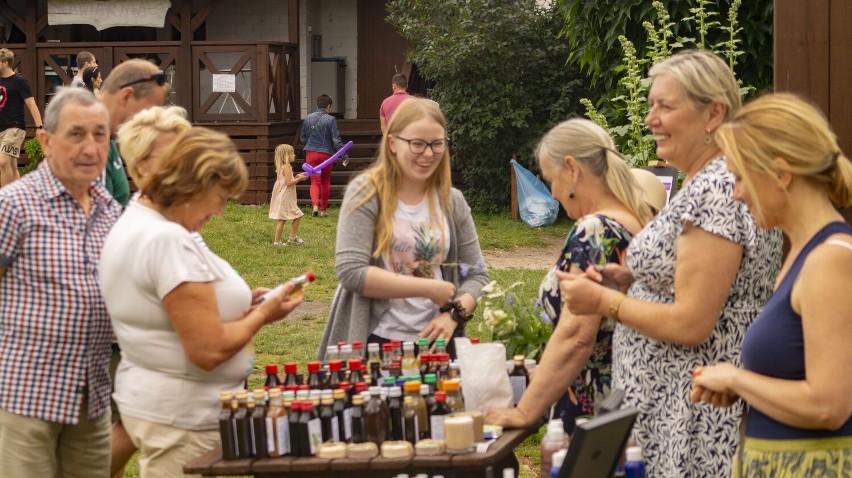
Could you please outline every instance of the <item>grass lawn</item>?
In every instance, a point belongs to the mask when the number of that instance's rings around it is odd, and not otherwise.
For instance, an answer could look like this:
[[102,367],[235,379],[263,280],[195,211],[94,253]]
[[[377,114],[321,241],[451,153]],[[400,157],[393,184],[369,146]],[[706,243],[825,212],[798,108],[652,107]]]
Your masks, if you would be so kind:
[[[275,221],[268,219],[268,206],[252,206],[229,203],[224,216],[212,219],[201,232],[212,250],[228,261],[245,279],[251,287],[271,286],[312,269],[318,279],[307,288],[305,301],[329,304],[337,284],[334,268],[334,248],[338,209],[329,209],[329,218],[312,218],[308,212],[302,219],[299,234],[307,243],[303,246],[291,246],[277,247],[272,245]],[[255,372],[249,379],[250,388],[262,385],[264,364],[297,361],[302,368],[304,363],[314,358],[328,315],[326,308],[320,308],[319,312],[280,322],[263,328],[254,339],[256,358]],[[519,221],[514,221],[507,215],[503,216],[489,215],[473,215],[483,249],[511,249],[516,246],[545,247],[544,235],[563,237],[569,229],[569,222],[562,218],[552,226],[534,229]],[[490,271],[490,277],[506,284],[522,280],[526,297],[534,297],[545,270],[502,269]],[[538,477],[538,444],[541,437],[540,433],[532,436],[517,449],[516,453],[522,463],[521,477]],[[477,311],[475,317],[468,327],[468,335],[480,337],[485,342],[492,336],[482,322],[481,311]],[[138,464],[135,458],[128,464],[125,477],[139,477]],[[285,228],[285,238],[289,231],[289,222]]]

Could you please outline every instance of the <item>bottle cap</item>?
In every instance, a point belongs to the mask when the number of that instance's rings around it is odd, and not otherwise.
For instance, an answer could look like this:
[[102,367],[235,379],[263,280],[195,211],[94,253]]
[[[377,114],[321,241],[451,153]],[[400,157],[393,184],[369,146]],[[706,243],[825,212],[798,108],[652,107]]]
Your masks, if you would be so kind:
[[413,351],[414,349],[414,343],[410,341],[405,341],[402,346],[404,351]]
[[424,378],[425,383],[436,383],[437,379],[435,374],[431,373],[427,374],[426,374]]
[[245,401],[248,397],[248,392],[244,389],[239,391],[236,394],[236,399],[240,401]]
[[[262,389],[255,389],[252,394],[252,397],[257,401],[258,401],[265,398],[266,392],[265,390],[261,388]],[[269,392],[271,397],[271,393],[272,389],[274,389],[278,390],[280,396],[280,391],[281,390],[276,387],[272,387]]]
[[348,391],[351,387],[351,383],[347,381],[340,381],[338,385],[338,389],[343,390],[344,392]]
[[385,352],[392,352],[393,350],[393,344],[389,342],[382,344],[382,351]]
[[430,389],[428,385],[426,384],[422,384],[420,387],[420,394],[423,395],[429,395],[430,393]]
[[328,362],[329,368],[332,372],[339,372],[341,369],[342,364],[340,360],[331,360]]
[[567,454],[567,449],[562,449],[553,453],[552,458],[552,468],[561,468],[564,462],[565,458]]
[[364,398],[361,394],[357,394],[352,397],[352,404],[356,406],[360,406],[364,404]]
[[307,412],[313,411],[314,407],[313,402],[309,400],[307,400],[302,402],[301,410],[304,411],[309,411]]
[[[281,393],[281,396],[285,399],[291,399],[291,400],[295,398],[295,392],[291,390],[288,390]],[[270,392],[271,394],[271,389]]]
[[515,355],[513,358],[513,362],[515,366],[524,366],[525,356],[523,355]]
[[341,354],[351,354],[353,349],[352,345],[347,344],[343,344],[345,345],[339,346]]
[[278,366],[275,364],[267,364],[265,367],[266,374],[269,375],[277,375],[278,371]]
[[348,366],[350,370],[359,370],[360,372],[362,364],[360,359],[350,359],[348,362]]
[[394,377],[392,376],[388,376],[384,378],[384,384],[387,385],[395,385],[396,383],[396,381]]
[[642,462],[643,460],[642,448],[637,446],[632,447],[628,447],[626,451],[626,458],[628,462]]
[[361,381],[363,382],[357,382],[355,385],[355,390],[356,392],[360,392],[367,391],[368,389],[366,382]]
[[435,343],[436,347],[442,347],[446,346],[446,343],[445,339],[441,338],[439,338],[435,340]]
[[337,347],[338,349],[349,343],[346,341],[340,341],[338,342],[337,343]]
[[372,386],[370,387],[369,388],[369,393],[372,395],[380,395],[382,387],[378,386]]
[[333,396],[333,390],[327,389],[323,389],[325,390],[321,390],[321,392],[320,397],[324,399],[325,398],[332,398]]
[[333,405],[334,399],[333,397],[322,397],[321,402],[322,405]]
[[418,381],[407,381],[404,385],[404,390],[407,392],[419,392],[421,387],[421,383]]
[[368,352],[379,352],[380,348],[380,345],[377,343],[369,343],[368,346]]
[[222,391],[220,394],[220,400],[229,402],[233,399],[233,393],[230,391]]
[[402,391],[400,387],[395,386],[389,388],[389,392],[388,392],[390,397],[401,397],[402,395]]
[[[472,345],[473,344],[478,344],[480,343],[480,339],[476,337],[470,337],[469,339]],[[513,470],[512,471],[513,473]]]
[[320,362],[316,361],[312,361],[307,363],[307,368],[309,373],[316,373],[320,371],[321,366]]
[[314,389],[313,389],[309,391],[308,397],[313,398],[321,398],[322,396],[322,390]]
[[503,470],[503,478],[515,478],[515,473],[513,468],[507,468]]
[[[424,351],[420,356],[421,364],[432,361],[432,355],[424,352],[427,351],[429,350],[424,348]],[[421,345],[421,347],[428,347],[428,343],[424,346]]]
[[338,389],[333,391],[333,398],[336,400],[340,400],[344,399],[346,395],[346,391],[341,389]]
[[448,380],[443,382],[443,387],[444,391],[458,391],[461,385],[457,382],[452,380]]
[[284,364],[285,373],[289,374],[293,374],[297,373],[297,369],[298,369],[297,363],[293,362],[288,362]]
[[436,391],[434,395],[436,402],[445,402],[446,400],[446,392],[442,391]]
[[353,350],[361,350],[363,349],[363,345],[362,341],[358,340],[354,341],[353,340],[352,346]]
[[417,343],[419,347],[426,347],[428,348],[429,343],[429,339],[425,337],[418,339]]
[[[280,389],[281,388],[275,387],[269,389],[268,393],[270,398],[274,398],[282,396],[282,393]],[[255,392],[255,397],[257,397],[257,392]],[[263,393],[262,390],[261,393]]]
[[401,348],[402,344],[402,341],[398,340],[391,340],[390,343],[392,344],[393,348]]
[[339,352],[339,350],[338,346],[332,345],[328,345],[326,351],[326,355],[329,356],[338,356]]

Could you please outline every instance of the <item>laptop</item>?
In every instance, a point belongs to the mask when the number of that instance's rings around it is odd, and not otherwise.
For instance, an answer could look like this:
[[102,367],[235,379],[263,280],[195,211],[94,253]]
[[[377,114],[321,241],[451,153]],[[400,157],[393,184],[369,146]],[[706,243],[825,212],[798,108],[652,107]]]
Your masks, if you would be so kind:
[[634,408],[619,409],[594,418],[576,427],[565,460],[558,476],[560,478],[612,478],[639,411]]

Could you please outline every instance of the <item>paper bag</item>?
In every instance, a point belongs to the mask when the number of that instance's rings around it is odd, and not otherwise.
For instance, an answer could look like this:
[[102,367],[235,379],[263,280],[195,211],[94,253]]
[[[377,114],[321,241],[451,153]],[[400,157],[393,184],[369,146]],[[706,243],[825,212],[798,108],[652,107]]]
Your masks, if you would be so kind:
[[486,413],[489,408],[508,408],[512,406],[513,394],[505,367],[506,351],[505,346],[500,343],[489,343],[471,344],[468,338],[459,337],[454,339],[461,373],[463,396],[466,410],[478,410]]

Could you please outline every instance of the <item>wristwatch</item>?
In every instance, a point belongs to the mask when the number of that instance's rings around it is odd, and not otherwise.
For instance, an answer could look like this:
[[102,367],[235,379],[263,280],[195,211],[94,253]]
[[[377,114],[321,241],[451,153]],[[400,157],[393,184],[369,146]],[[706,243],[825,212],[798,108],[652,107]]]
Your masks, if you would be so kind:
[[458,299],[453,299],[444,306],[439,309],[440,313],[449,312],[453,320],[460,325],[467,323],[472,318],[473,314],[465,309]]
[[36,126],[36,129],[44,129],[44,125],[43,124],[41,125]]

